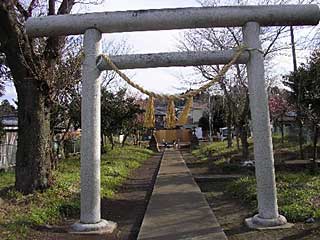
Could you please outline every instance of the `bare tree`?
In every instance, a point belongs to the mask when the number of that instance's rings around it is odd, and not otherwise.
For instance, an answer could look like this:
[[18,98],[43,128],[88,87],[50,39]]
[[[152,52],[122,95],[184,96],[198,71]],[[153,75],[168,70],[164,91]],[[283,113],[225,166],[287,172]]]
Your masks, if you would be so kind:
[[[218,84],[225,97],[226,101],[226,122],[229,129],[228,143],[228,147],[232,145],[231,132],[231,126],[234,125],[237,133],[239,133],[242,145],[242,154],[245,161],[249,156],[247,137],[249,132],[249,100],[246,71],[244,65],[237,64],[233,66],[225,76]],[[180,43],[180,49],[184,51],[200,51],[223,50],[238,47],[242,44],[242,32],[241,28],[210,28],[206,29],[198,29],[186,31]],[[280,40],[288,35],[289,29],[285,27],[269,27],[263,29],[261,33],[261,38],[263,49],[265,59],[267,63],[283,49],[290,47]],[[204,79],[200,81],[210,80],[219,72],[221,67],[218,65],[210,66],[197,66],[196,71],[200,72]],[[222,1],[209,0],[199,1],[203,6],[218,6],[222,4]],[[242,5],[247,4],[247,1],[239,1],[228,1],[227,5]],[[285,1],[257,1],[257,3],[264,4],[269,4],[282,3]],[[272,85],[271,77],[268,78],[268,71],[267,73],[268,85]]]
[[[67,43],[63,50],[63,58],[61,58],[57,64],[58,71],[56,77],[56,89],[52,98],[52,102],[50,122],[51,136],[52,140],[55,141],[57,147],[53,153],[51,158],[52,162],[52,167],[55,168],[59,158],[64,158],[64,143],[70,129],[76,130],[81,127],[81,69],[83,56],[82,41],[82,37],[71,37],[73,38],[68,38]],[[117,55],[127,53],[130,49],[125,38],[118,41],[113,40],[109,41],[104,40],[102,45],[104,53],[110,55]],[[113,71],[103,72],[103,76],[101,84],[104,88],[108,87],[108,90],[112,90],[112,82],[117,82],[114,84],[118,86],[120,85],[118,77]]]
[[[103,41],[103,51],[105,54],[112,55],[121,55],[130,53],[132,50],[132,46],[128,44],[128,42],[126,38],[122,38],[122,39],[115,41],[116,40],[107,41]],[[114,72],[116,71],[104,71],[102,74],[102,86],[110,88],[116,88],[116,91],[118,91],[119,85],[120,83],[120,88],[124,86],[121,86],[121,81],[122,81],[119,76]]]

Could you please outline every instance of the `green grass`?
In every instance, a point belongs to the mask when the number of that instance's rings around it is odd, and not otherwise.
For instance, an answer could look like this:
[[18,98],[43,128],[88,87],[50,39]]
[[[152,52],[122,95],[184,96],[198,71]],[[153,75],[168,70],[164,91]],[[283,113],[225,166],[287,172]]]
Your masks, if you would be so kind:
[[9,171],[11,172],[0,172],[0,189],[2,189],[6,187],[8,187],[12,185],[14,185],[14,181],[15,175],[13,171]]
[[[192,153],[196,158],[198,163],[207,164],[211,166],[211,167],[215,166],[216,169],[221,169],[222,172],[227,173],[233,173],[238,171],[241,170],[240,166],[237,164],[230,164],[230,160],[235,157],[239,158],[240,151],[237,149],[237,145],[235,139],[231,148],[227,148],[227,142],[225,141],[221,142],[215,142],[208,144],[201,145],[198,149],[192,151]],[[209,163],[208,160],[208,156],[210,152],[213,159],[213,161]],[[253,140],[249,139],[249,150],[252,150],[252,141]]]
[[[320,218],[320,176],[310,173],[307,169],[303,172],[285,172],[283,171],[277,172],[277,186],[279,210],[281,214],[285,215],[290,222],[304,221],[307,217]],[[243,202],[247,204],[253,211],[257,211],[256,186],[256,181],[252,171],[244,171],[243,168],[237,167],[235,163],[230,164],[228,160],[238,156],[238,159],[241,159],[241,152],[237,149],[235,140],[232,148],[227,148],[227,142],[214,142],[206,145],[202,145],[199,149],[193,151],[192,154],[196,156],[199,162],[207,164],[208,160],[208,154],[210,151],[215,160],[211,163],[219,170],[224,173],[232,172],[246,175],[228,184],[227,191]],[[299,146],[297,141],[289,138],[285,137],[282,144],[280,135],[273,135],[273,143],[275,159],[281,161],[287,158],[299,158]],[[303,145],[305,155],[310,154],[312,148],[307,144]],[[249,151],[252,157],[253,152],[252,139],[249,139]]]
[[[221,141],[203,145],[199,148],[191,152],[194,155],[201,160],[204,161],[206,160],[209,152],[211,152],[212,156],[215,157],[221,157],[230,156],[241,153],[241,141],[240,144],[240,150],[237,149],[236,140],[233,140],[233,144],[231,148],[227,148],[227,142],[225,141],[221,142]],[[287,135],[284,139],[284,143],[281,143],[281,136],[278,134],[272,136],[274,150],[282,151],[287,152],[297,152],[299,151],[299,147],[298,142],[294,141],[289,141]],[[253,151],[253,139],[249,137],[248,141],[249,145],[249,151],[252,155]],[[303,147],[307,150],[309,146],[308,144],[304,144]]]
[[199,161],[207,161],[208,156],[209,152],[211,153],[212,157],[216,157],[225,158],[226,156],[230,156],[238,152],[235,140],[231,148],[227,148],[227,142],[223,141],[225,142],[216,142],[209,144],[202,145],[197,149],[192,151],[192,154],[197,157],[198,160],[199,158]]
[[[306,171],[298,173],[281,172],[277,173],[277,186],[278,198],[279,212],[285,216],[289,221],[294,222],[303,221],[307,218],[311,217],[316,218],[320,218],[320,176],[312,174]],[[243,177],[230,183],[227,187],[227,192],[228,192],[248,205],[253,211],[257,207],[256,190],[256,182],[254,177]]]
[[[5,205],[0,212],[0,226],[4,227],[6,233],[3,237],[0,230],[0,239],[17,239],[24,238],[29,227],[33,225],[50,224],[54,224],[58,223],[64,218],[78,218],[80,209],[80,161],[78,157],[71,157],[60,162],[58,168],[53,174],[55,181],[54,186],[43,192],[37,192],[26,196],[21,194],[13,189],[14,181],[14,173],[10,172],[0,173],[0,190],[2,193],[0,197],[5,200]],[[117,189],[126,179],[129,175],[131,170],[138,167],[148,158],[153,154],[148,150],[128,146],[123,148],[116,148],[101,157],[101,198],[105,197],[112,198],[117,191]]]
[[[227,142],[215,142],[201,145],[198,149],[191,152],[198,160],[198,162],[206,163],[208,159],[209,152],[211,152],[213,158],[216,160],[213,164],[222,166],[229,162],[230,159],[237,161],[242,160],[241,153],[241,141],[240,144],[240,149],[237,148],[236,140],[233,140],[233,144],[231,148],[227,148]],[[272,136],[275,163],[279,164],[285,160],[292,160],[300,158],[300,154],[299,145],[297,139],[293,139],[286,136],[284,138],[284,143],[281,142],[281,137],[278,133]],[[308,143],[303,143],[303,150],[305,159],[311,158],[313,151],[313,147]],[[253,139],[249,137],[248,141],[249,145],[249,153],[251,159],[253,156]],[[320,146],[318,146],[318,153],[320,150]]]
[[[284,141],[282,144],[281,139],[281,135],[277,134],[276,134],[272,136],[273,147],[276,152],[279,151],[281,151],[290,154],[296,153],[297,155],[299,152],[299,146],[298,139],[291,139],[287,136],[284,137]],[[304,152],[309,151],[310,151],[310,144],[304,143],[302,147],[303,147]]]

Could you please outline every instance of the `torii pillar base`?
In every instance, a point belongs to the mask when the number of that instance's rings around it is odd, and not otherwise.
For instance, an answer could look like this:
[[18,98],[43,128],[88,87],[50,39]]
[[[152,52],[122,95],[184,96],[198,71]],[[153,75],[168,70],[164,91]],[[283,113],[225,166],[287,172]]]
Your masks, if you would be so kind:
[[98,235],[109,234],[113,233],[116,229],[117,227],[117,223],[111,221],[107,221],[102,219],[100,222],[93,224],[89,224],[81,223],[80,221],[72,225],[69,233],[74,234],[93,235]]
[[278,216],[278,218],[272,219],[266,219],[260,218],[258,214],[254,216],[255,217],[245,219],[245,225],[251,229],[265,230],[268,229],[283,229],[290,228],[294,226],[294,224],[290,223],[288,223],[285,217],[281,215]]

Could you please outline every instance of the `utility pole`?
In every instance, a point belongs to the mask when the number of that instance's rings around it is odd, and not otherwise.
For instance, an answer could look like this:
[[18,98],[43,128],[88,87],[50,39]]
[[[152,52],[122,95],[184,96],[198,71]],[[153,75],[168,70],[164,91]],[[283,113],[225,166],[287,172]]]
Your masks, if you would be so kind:
[[297,63],[296,59],[295,44],[294,35],[293,26],[290,26],[290,30],[291,42],[292,55],[293,59],[293,64],[294,72],[298,71],[297,70]]
[[211,101],[211,97],[210,92],[208,92],[209,96],[209,141],[212,142],[212,112]]
[[[303,125],[301,115],[301,105],[300,107],[301,101],[301,79],[299,79],[298,88],[298,97],[297,116],[297,120],[299,127],[299,145],[300,155],[300,159],[304,159],[303,148]],[[297,62],[296,57],[295,44],[293,27],[291,25],[290,27],[291,45],[292,55],[293,61],[293,65],[294,73],[298,72],[297,71]]]

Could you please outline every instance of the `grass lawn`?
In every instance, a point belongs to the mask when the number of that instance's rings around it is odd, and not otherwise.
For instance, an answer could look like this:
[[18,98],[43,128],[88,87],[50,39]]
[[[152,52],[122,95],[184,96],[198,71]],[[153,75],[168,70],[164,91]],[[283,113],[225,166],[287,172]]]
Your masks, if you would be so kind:
[[[237,146],[235,139],[231,148],[227,148],[227,142],[225,141],[221,142],[221,141],[210,144],[205,144],[201,146],[197,149],[192,152],[193,155],[197,157],[201,161],[207,161],[207,157],[209,152],[211,152],[213,158],[217,158],[221,161],[235,160],[236,161],[241,159],[241,143],[240,145],[240,149],[237,148]],[[297,139],[290,139],[286,136],[283,143],[281,141],[281,135],[273,135],[272,138],[274,154],[275,163],[279,163],[285,160],[290,160],[299,159],[299,147]],[[312,156],[312,148],[311,144],[303,143],[303,151],[306,159],[311,158]],[[253,139],[249,137],[248,141],[249,145],[249,154],[250,159],[253,159]],[[320,148],[318,145],[318,152],[320,152]]]
[[[282,170],[276,172],[276,177],[279,209],[280,213],[286,216],[289,221],[294,222],[303,221],[311,217],[320,219],[320,173],[311,173],[308,169],[300,170]],[[199,163],[203,164],[208,162],[208,152],[210,151],[214,159],[213,164],[216,171],[226,173],[242,173],[242,177],[227,184],[226,191],[231,194],[242,202],[248,205],[252,210],[256,210],[257,206],[256,191],[256,183],[254,175],[254,169],[249,170],[240,166],[239,162],[234,162],[230,163],[230,159],[232,159],[236,156],[241,156],[241,150],[238,150],[234,142],[233,147],[228,149],[225,142],[215,142],[207,145],[203,145],[198,149],[193,151],[192,154],[197,157]],[[299,148],[296,142],[290,142],[286,139],[285,143],[281,143],[279,135],[273,138],[275,158],[280,157],[279,161],[287,158],[285,156],[295,157],[299,156]],[[253,149],[252,141],[250,138],[249,142],[251,155],[250,159],[253,159],[252,153]],[[304,145],[305,152],[310,149],[310,146]]]
[[[15,176],[13,172],[0,173],[0,197],[4,200],[0,207],[0,239],[22,239],[27,232],[28,228],[35,225],[50,224],[57,224],[67,218],[78,218],[80,211],[80,161],[79,157],[71,157],[60,162],[58,168],[54,173],[55,183],[53,187],[43,192],[38,192],[24,196],[13,189]],[[110,198],[114,197],[118,187],[123,183],[133,169],[137,168],[147,159],[152,155],[151,151],[144,149],[127,146],[123,148],[116,148],[101,157],[101,198],[107,197]]]
[[[285,216],[289,222],[302,222],[308,218],[312,217],[316,219],[320,219],[320,176],[312,174],[307,171],[298,173],[283,172],[281,171],[276,174],[277,189],[278,197],[279,212]],[[255,210],[257,206],[256,191],[256,182],[254,176],[247,176],[231,182],[226,186],[227,191],[247,205],[252,209]]]

